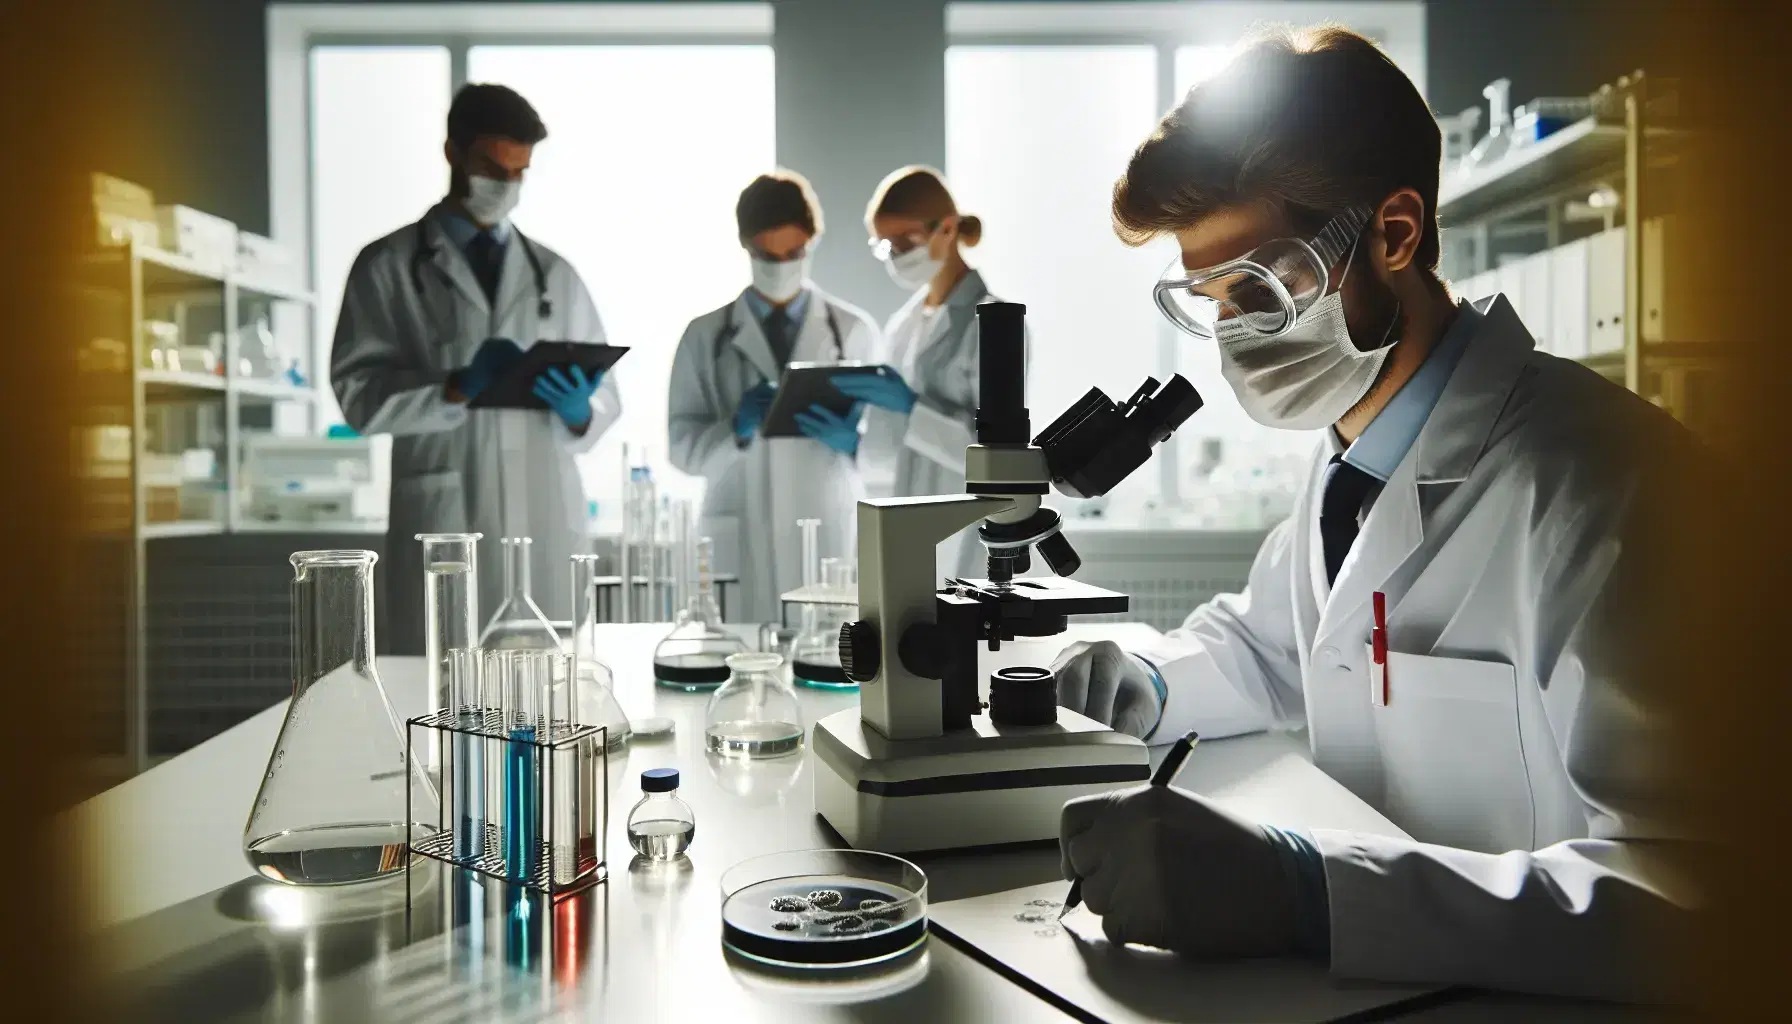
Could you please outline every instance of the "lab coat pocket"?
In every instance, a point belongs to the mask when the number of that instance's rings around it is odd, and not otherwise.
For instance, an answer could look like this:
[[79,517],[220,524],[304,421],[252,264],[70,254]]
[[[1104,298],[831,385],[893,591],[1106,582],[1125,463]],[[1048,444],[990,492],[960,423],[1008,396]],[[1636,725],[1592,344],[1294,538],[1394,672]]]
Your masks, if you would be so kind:
[[468,528],[468,518],[462,475],[458,470],[444,470],[393,480],[389,513],[392,534],[406,539],[419,532],[465,532]]
[[1533,808],[1519,725],[1515,669],[1506,663],[1389,652],[1387,706],[1374,708],[1374,721],[1384,773],[1387,815],[1420,841],[1486,852],[1532,848]]

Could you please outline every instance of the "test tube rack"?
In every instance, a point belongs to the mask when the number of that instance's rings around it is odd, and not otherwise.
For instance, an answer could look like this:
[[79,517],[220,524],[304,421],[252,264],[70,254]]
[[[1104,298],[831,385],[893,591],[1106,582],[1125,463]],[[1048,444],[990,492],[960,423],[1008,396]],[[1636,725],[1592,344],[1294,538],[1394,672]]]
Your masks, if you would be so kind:
[[[447,709],[406,721],[406,763],[433,732],[444,757],[436,821],[419,821],[407,789],[406,818],[412,838],[407,845],[407,888],[415,857],[422,857],[502,881],[553,899],[571,895],[608,879],[605,845],[609,815],[607,727],[558,722],[544,728],[533,740],[507,735],[500,711],[486,710],[480,723],[468,723],[468,711]],[[500,808],[486,815],[474,856],[462,855],[460,838],[448,815],[460,802],[453,797],[458,778],[452,760],[456,736],[482,744],[488,766],[495,756],[499,767],[518,761],[533,766],[526,783],[534,812],[526,832],[537,839],[522,845],[524,865],[513,864],[518,846],[504,834],[508,824]],[[580,826],[581,794],[591,793],[589,837]],[[557,835],[557,823],[572,822],[573,836]],[[482,799],[490,795],[481,772]],[[563,774],[570,764],[576,777],[569,779]],[[564,806],[570,792],[574,807]]]

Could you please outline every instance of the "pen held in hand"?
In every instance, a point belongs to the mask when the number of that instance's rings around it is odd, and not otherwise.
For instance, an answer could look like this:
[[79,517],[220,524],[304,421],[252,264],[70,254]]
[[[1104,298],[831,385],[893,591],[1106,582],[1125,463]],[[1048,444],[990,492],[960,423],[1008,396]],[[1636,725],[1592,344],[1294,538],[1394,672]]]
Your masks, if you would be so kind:
[[[1175,741],[1149,782],[1153,787],[1164,787],[1172,783],[1199,738],[1197,731],[1191,730]],[[1060,921],[1081,902],[1081,878],[1073,880],[1067,897],[1058,917]]]

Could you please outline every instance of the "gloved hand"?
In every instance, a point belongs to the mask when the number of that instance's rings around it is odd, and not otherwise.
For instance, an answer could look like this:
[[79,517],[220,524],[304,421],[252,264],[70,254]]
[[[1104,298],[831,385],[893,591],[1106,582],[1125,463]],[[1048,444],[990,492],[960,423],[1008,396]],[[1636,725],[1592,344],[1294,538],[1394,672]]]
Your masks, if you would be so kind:
[[842,374],[829,377],[835,388],[848,397],[905,415],[911,411],[919,398],[894,368],[886,365],[879,374]]
[[1146,786],[1071,800],[1061,810],[1061,869],[1066,879],[1081,878],[1084,906],[1101,917],[1105,934],[1114,944],[1136,943],[1201,957],[1273,956],[1297,952],[1301,893],[1296,878],[1285,866],[1265,828],[1223,810],[1194,795],[1166,786]]
[[482,392],[500,375],[514,363],[522,357],[522,349],[513,341],[506,338],[489,338],[482,342],[468,365],[452,373],[449,379],[449,385],[469,401]]
[[1162,714],[1163,702],[1150,670],[1137,658],[1127,653],[1112,641],[1082,641],[1067,645],[1052,664],[1059,705],[1108,725],[1117,731],[1143,739],[1155,728]]
[[776,394],[776,385],[765,380],[743,394],[733,419],[733,428],[738,444],[746,444],[761,426]]
[[816,440],[837,452],[849,456],[856,455],[860,439],[858,425],[864,406],[864,402],[856,402],[845,417],[837,415],[820,404],[813,404],[809,409],[795,415],[794,419],[802,435]]
[[570,429],[578,431],[587,427],[592,420],[591,399],[602,382],[603,373],[599,372],[588,378],[582,367],[573,364],[565,373],[557,367],[550,367],[534,381],[533,393],[547,404],[550,410],[557,414]]

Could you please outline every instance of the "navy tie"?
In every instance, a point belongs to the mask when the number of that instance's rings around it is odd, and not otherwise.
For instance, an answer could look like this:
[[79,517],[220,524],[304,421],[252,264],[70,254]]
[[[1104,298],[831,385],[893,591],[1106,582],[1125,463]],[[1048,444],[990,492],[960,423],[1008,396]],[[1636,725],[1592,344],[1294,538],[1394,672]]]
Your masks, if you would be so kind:
[[1359,517],[1366,501],[1379,481],[1367,472],[1343,460],[1342,455],[1333,455],[1324,476],[1319,523],[1323,546],[1328,585],[1334,583],[1339,571],[1359,532]]
[[775,360],[780,367],[787,365],[792,353],[793,343],[790,317],[785,307],[773,307],[765,318],[762,326]]
[[466,246],[467,259],[489,303],[494,302],[502,266],[504,249],[490,231],[479,231]]

